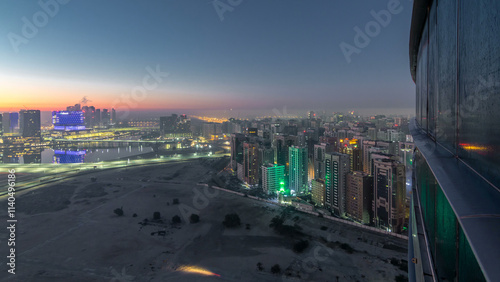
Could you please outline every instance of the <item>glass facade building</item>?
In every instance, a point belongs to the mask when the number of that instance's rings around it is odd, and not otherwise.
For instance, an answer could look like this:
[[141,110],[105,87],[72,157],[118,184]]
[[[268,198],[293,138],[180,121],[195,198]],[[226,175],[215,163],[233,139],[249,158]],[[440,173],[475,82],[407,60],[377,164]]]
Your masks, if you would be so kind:
[[410,221],[409,258],[409,281],[500,281],[500,148],[500,42],[500,1],[488,0],[415,0],[413,10],[410,40],[410,70],[416,85],[416,117],[411,123],[411,132],[416,146],[413,163],[414,167]]

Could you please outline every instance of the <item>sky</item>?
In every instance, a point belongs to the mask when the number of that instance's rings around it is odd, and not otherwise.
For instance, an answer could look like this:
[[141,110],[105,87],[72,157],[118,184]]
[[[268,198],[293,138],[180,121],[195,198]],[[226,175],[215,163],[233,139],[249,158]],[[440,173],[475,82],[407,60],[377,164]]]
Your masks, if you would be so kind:
[[[272,113],[272,109],[288,109],[337,111],[379,109],[402,111],[414,108],[415,87],[409,72],[408,47],[412,2],[405,0],[359,0],[345,1],[323,0],[308,1],[298,0],[169,0],[147,1],[115,0],[50,0],[32,1],[2,0],[0,6],[0,111],[17,111],[22,108],[49,110],[60,110],[79,102],[84,96],[97,108],[115,108],[123,110],[178,109],[228,110],[241,111],[257,110]],[[381,15],[377,23],[374,13]],[[346,57],[345,50],[353,52]]]

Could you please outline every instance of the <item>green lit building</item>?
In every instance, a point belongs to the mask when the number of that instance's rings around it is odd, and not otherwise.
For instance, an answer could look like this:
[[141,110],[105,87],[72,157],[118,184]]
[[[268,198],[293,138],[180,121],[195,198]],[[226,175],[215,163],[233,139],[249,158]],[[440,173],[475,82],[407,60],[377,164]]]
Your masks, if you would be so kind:
[[290,191],[294,191],[298,194],[302,194],[308,192],[308,151],[306,147],[291,146],[289,149],[289,187]]
[[269,165],[262,166],[262,187],[264,192],[268,194],[275,194],[279,191],[286,194],[285,179],[285,166],[281,165],[267,164]]

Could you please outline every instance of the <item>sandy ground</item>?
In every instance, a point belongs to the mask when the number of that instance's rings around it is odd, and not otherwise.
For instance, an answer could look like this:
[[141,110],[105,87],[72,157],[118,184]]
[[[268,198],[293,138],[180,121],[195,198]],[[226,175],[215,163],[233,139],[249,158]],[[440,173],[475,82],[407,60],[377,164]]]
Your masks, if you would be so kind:
[[[292,249],[295,239],[278,235],[269,226],[271,218],[280,213],[283,208],[198,185],[207,180],[213,172],[210,164],[195,161],[109,171],[78,177],[20,195],[16,200],[17,219],[16,238],[16,275],[8,275],[6,265],[2,263],[0,279],[7,281],[394,281],[395,275],[407,274],[388,262],[389,258],[406,259],[406,241],[385,236],[298,212],[292,212],[285,223],[299,225],[310,245],[302,254],[296,254]],[[225,214],[236,212],[241,217],[242,227],[227,230],[222,224]],[[197,266],[219,275],[205,275],[180,271],[183,266]],[[4,258],[7,254],[7,232],[1,231],[0,253]],[[337,242],[351,245],[355,250],[351,255],[332,242]],[[200,222],[190,225],[188,216],[193,213],[199,214]],[[280,265],[282,274],[272,274],[270,270],[275,263]],[[6,218],[7,203],[2,201],[1,217]],[[171,224],[173,215],[181,216],[181,224]],[[161,221],[152,221],[155,210],[161,213]],[[118,216],[112,211],[123,206],[124,216]],[[259,271],[255,265],[262,262],[263,270]],[[178,206],[172,203],[174,198],[180,199]],[[90,177],[98,177],[96,182],[91,182]],[[158,231],[164,232],[164,236],[158,235]],[[321,226],[326,226],[327,230],[321,230]],[[142,224],[146,218],[149,224]],[[250,230],[244,227],[250,223]]]

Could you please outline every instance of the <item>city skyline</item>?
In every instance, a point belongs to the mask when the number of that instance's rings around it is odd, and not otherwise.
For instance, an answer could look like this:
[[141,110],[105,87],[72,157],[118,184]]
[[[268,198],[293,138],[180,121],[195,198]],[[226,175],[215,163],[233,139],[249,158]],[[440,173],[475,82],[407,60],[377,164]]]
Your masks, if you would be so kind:
[[[414,108],[414,85],[408,73],[407,45],[411,7],[407,1],[391,1],[386,2],[336,3],[321,1],[311,5],[297,1],[288,1],[284,10],[283,4],[260,1],[244,1],[223,14],[223,20],[212,2],[201,5],[182,1],[143,3],[120,2],[120,9],[114,9],[119,2],[71,2],[54,6],[42,6],[37,3],[4,2],[0,13],[2,21],[0,31],[5,35],[0,46],[2,65],[0,72],[2,100],[0,111],[11,111],[23,108],[36,108],[47,112],[77,103],[85,95],[96,108],[119,108],[125,103],[129,110],[163,109],[176,110],[249,110],[273,108],[334,110],[390,109],[407,111]],[[132,96],[134,89],[142,86],[147,75],[157,77],[148,81],[148,91]],[[45,25],[36,26],[37,17],[45,12],[47,19]],[[355,39],[361,42],[367,31],[373,35],[360,46]],[[352,47],[357,51],[347,56],[345,52]],[[37,31],[30,34],[30,23]],[[133,20],[139,17],[146,20],[140,22]],[[307,99],[308,109],[302,108]],[[358,26],[363,34],[358,35]]]

